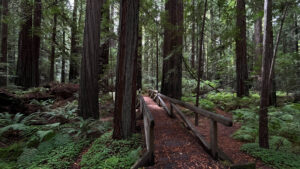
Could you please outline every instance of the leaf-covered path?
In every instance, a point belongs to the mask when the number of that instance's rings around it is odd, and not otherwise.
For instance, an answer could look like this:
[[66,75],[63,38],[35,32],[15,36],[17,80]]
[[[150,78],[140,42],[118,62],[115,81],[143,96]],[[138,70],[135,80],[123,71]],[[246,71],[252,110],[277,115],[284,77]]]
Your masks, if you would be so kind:
[[145,101],[153,115],[155,122],[155,126],[154,130],[155,136],[155,165],[147,168],[161,168],[165,169],[176,168],[212,168],[216,169],[220,168],[224,168],[219,162],[214,160],[206,153],[202,147],[197,141],[180,122],[176,118],[172,118],[168,117],[167,113],[160,107],[149,97],[144,97]]

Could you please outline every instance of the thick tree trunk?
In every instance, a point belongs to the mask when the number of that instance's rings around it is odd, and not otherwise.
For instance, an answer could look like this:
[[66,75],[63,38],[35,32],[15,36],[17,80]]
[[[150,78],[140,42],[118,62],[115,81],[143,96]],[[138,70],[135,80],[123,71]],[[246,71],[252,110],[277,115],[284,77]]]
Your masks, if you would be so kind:
[[66,46],[65,41],[65,30],[63,27],[63,52],[61,53],[63,53],[61,57],[62,57],[62,61],[61,76],[61,83],[65,83],[65,50]]
[[[105,40],[105,42],[101,45],[100,50],[100,57],[99,61],[100,65],[99,64],[100,72],[100,77],[103,77],[109,63],[109,57],[110,39],[107,37],[103,37]],[[102,28],[101,33],[108,35],[110,30],[109,31],[110,13],[109,6],[110,5],[104,4],[109,2],[110,1],[106,1],[105,3],[104,1],[103,9],[101,12],[101,21],[102,25],[101,26]],[[109,92],[108,88],[109,84],[108,82],[108,78],[101,78],[101,86],[105,87],[103,88],[102,89],[103,93],[107,93]]]
[[8,4],[9,0],[2,0],[2,16],[4,19],[2,20],[1,29],[2,27],[1,38],[1,56],[0,63],[4,65],[1,65],[0,70],[1,70],[0,74],[2,74],[2,76],[0,78],[0,87],[8,85],[7,84],[8,80],[8,76],[7,69],[8,71],[7,58],[7,46],[8,40],[7,42],[8,36],[8,26],[7,22],[8,10]]
[[245,0],[237,0],[237,5],[236,9],[237,13],[236,24],[238,31],[237,29],[236,42],[236,77],[237,85],[236,89],[238,98],[239,97],[248,96],[249,94],[248,77],[247,55],[246,42],[246,15],[245,4]]
[[78,0],[74,0],[73,15],[71,27],[71,46],[70,63],[69,80],[70,82],[75,80],[78,76],[79,74],[79,70],[78,72],[79,67],[77,61],[79,57],[78,51],[77,48],[77,16]]
[[35,64],[38,63],[38,58],[35,58],[33,54],[33,49],[37,48],[33,46],[32,27],[33,20],[32,17],[32,11],[33,7],[29,1],[30,0],[26,0],[21,2],[22,10],[22,16],[24,20],[21,25],[21,28],[19,36],[19,42],[18,46],[19,48],[19,52],[17,67],[17,74],[16,85],[22,86],[26,88],[33,87],[37,87],[39,83],[38,72],[36,69],[37,65]]
[[[55,80],[54,70],[55,66],[55,58],[56,42],[56,37],[57,21],[57,13],[55,13],[54,16],[53,20],[52,37],[51,51],[50,62],[50,80],[49,78],[50,82],[56,81]],[[56,4],[57,6],[57,1],[55,2]]]
[[264,27],[263,48],[263,58],[262,77],[261,98],[260,102],[259,121],[259,143],[260,147],[265,148],[269,148],[268,133],[268,111],[269,101],[270,87],[271,63],[273,55],[273,49],[272,16],[272,0],[265,0],[264,9]]
[[181,99],[182,93],[182,64],[183,32],[183,0],[168,0],[166,3],[165,8],[167,15],[167,23],[169,23],[165,25],[163,52],[163,69],[162,82],[161,93],[169,96],[174,98]]
[[99,71],[98,66],[100,37],[100,33],[101,13],[102,1],[87,0],[86,5],[86,14],[84,34],[83,49],[83,54],[81,64],[80,82],[79,101],[79,115],[85,119],[90,118],[99,119],[99,108],[98,95],[99,91],[98,86],[98,79]]
[[135,127],[135,110],[136,88],[136,72],[135,74],[137,60],[136,55],[138,39],[139,8],[139,1],[125,0],[121,0],[120,9],[120,27],[119,46],[117,66],[116,91],[116,96],[114,116],[114,127],[113,138],[116,139],[127,138],[132,135],[132,131]]
[[40,0],[35,0],[34,18],[33,24],[34,28],[33,37],[33,62],[34,67],[33,68],[33,72],[37,72],[35,74],[36,84],[37,82],[36,86],[39,86],[39,78],[40,74],[39,67],[40,47],[41,37],[41,30],[42,12],[42,1]]

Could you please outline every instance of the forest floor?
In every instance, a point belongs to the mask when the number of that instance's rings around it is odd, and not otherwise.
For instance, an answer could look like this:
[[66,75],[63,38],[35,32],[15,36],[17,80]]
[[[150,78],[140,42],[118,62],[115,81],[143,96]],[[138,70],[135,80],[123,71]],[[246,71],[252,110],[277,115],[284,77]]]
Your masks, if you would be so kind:
[[[221,161],[214,161],[198,142],[188,131],[177,118],[170,118],[164,110],[160,107],[149,97],[143,97],[153,115],[155,122],[155,126],[154,130],[155,136],[155,165],[147,168],[217,168],[228,168],[228,163],[227,165]],[[226,127],[222,125],[218,125],[218,135],[219,145],[228,156],[232,158],[235,164],[255,163],[257,168],[269,169],[270,167],[265,165],[260,161],[240,151],[240,147],[243,143],[239,141],[235,140],[230,137],[235,131],[239,129],[241,125],[238,123],[234,123],[233,127]],[[199,123],[200,124],[197,128],[207,141],[209,141],[209,120],[201,116]],[[217,110],[217,113],[231,118],[232,115],[221,110]],[[191,121],[194,122],[193,118],[189,117]]]

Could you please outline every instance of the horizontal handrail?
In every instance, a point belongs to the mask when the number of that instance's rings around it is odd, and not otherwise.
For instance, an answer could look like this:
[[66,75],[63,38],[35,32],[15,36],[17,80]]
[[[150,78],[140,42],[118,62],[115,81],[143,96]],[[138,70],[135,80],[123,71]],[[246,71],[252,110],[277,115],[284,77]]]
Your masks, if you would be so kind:
[[209,118],[222,124],[226,126],[232,126],[233,124],[232,119],[228,118],[218,114],[205,110],[185,102],[175,99],[169,97],[159,93],[157,91],[151,90],[150,91],[154,93],[155,93],[162,98],[167,100],[174,104],[176,104],[188,109],[194,112]]

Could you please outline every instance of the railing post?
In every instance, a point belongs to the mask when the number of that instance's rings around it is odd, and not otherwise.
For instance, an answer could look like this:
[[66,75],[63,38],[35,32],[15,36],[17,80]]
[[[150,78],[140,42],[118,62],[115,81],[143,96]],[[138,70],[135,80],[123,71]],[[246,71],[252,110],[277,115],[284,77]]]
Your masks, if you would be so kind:
[[155,147],[154,142],[154,127],[152,126],[150,126],[150,150],[151,154],[150,161],[149,160],[150,165],[153,165],[154,163],[154,158],[155,160],[154,153],[154,145]]
[[210,122],[211,120],[210,124],[211,122],[210,131],[210,139],[211,153],[213,158],[216,159],[218,158],[218,148],[217,133],[217,122],[211,119]]

